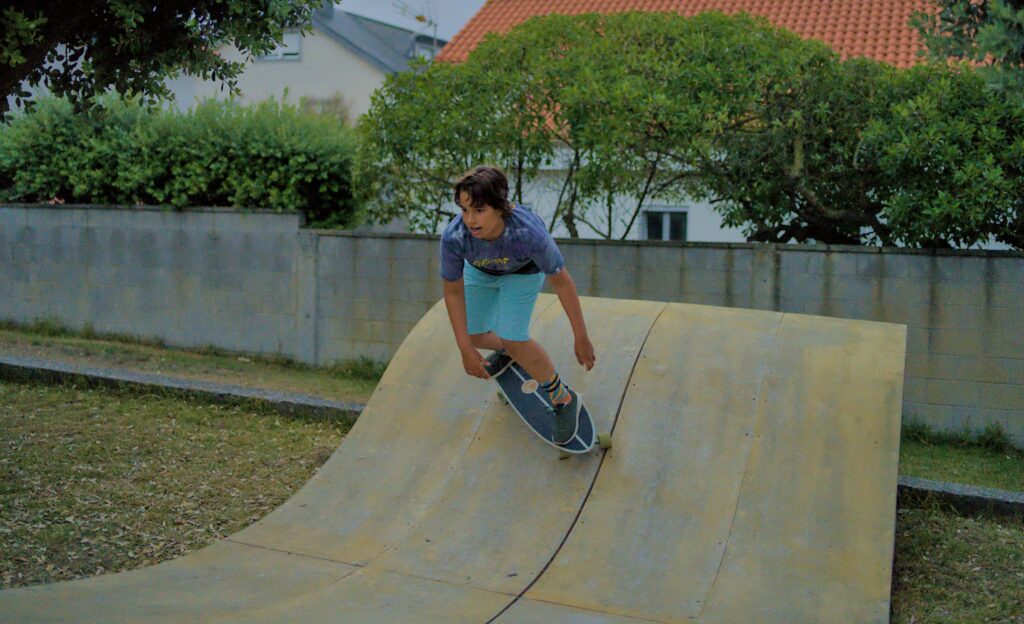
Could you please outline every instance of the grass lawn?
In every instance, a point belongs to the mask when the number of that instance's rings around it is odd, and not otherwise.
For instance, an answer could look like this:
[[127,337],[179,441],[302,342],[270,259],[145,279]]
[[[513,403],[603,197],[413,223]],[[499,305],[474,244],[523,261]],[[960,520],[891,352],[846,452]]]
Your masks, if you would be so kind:
[[246,408],[196,403],[176,398],[59,386],[0,382],[0,534],[0,587],[21,586],[126,570],[181,556],[248,526],[290,497],[334,451],[346,430],[341,424],[282,418]]
[[985,623],[1024,624],[1024,520],[965,517],[936,506],[926,508],[900,509],[897,518],[892,597],[892,622],[899,624],[964,624]]
[[311,367],[278,357],[233,354],[214,349],[186,350],[133,341],[93,338],[68,332],[41,323],[30,329],[0,325],[0,354],[54,360],[77,364],[167,375],[176,377],[272,390],[295,392],[341,401],[363,403],[368,400],[383,370],[382,364],[364,360],[345,363],[330,367]]
[[1024,491],[1024,453],[1012,450],[996,451],[979,446],[948,443],[930,443],[904,438],[901,443],[900,474],[942,481],[947,481],[1013,491]]

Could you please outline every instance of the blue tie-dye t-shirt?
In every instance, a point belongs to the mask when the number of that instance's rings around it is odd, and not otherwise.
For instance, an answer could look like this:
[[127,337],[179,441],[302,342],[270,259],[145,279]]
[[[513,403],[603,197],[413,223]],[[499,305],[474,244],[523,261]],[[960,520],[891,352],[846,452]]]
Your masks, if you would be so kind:
[[441,239],[441,277],[449,282],[462,278],[464,261],[484,272],[494,275],[543,272],[548,275],[557,274],[564,266],[564,259],[542,220],[523,205],[515,205],[510,215],[505,218],[505,229],[497,239],[488,241],[474,237],[462,221],[461,215],[456,215],[444,229]]

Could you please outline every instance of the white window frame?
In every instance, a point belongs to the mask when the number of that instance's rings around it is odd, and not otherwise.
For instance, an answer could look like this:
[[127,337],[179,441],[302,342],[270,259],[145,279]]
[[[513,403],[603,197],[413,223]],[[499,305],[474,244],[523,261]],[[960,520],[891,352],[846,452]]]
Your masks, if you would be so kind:
[[670,229],[670,214],[677,213],[682,214],[684,219],[684,238],[680,241],[671,241],[672,242],[686,242],[689,237],[688,209],[676,206],[651,206],[644,209],[643,228],[643,240],[656,240],[650,238],[648,227],[648,213],[662,213],[662,236],[661,241],[669,241]]
[[258,61],[268,61],[272,62],[281,61],[301,61],[302,57],[302,33],[299,31],[284,31],[282,43],[278,45],[275,49],[265,55],[258,57]]

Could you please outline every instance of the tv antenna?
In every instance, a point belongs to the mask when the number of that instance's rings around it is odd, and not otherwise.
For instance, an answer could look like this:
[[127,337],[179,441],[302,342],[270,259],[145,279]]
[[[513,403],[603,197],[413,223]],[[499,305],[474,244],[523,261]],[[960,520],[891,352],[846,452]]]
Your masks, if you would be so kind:
[[417,21],[432,29],[432,57],[436,55],[438,51],[437,38],[437,20],[436,9],[432,0],[422,0],[420,3],[420,10],[416,10],[403,0],[392,0],[392,6],[398,13],[404,17],[411,17]]

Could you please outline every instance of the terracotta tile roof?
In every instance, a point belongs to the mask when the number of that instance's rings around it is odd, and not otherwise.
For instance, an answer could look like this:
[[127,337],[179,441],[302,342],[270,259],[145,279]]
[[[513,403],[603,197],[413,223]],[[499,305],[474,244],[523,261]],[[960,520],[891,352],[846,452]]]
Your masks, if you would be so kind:
[[925,0],[489,0],[440,52],[438,60],[462,62],[488,32],[505,32],[533,16],[555,13],[570,15],[589,12],[610,13],[632,10],[676,12],[688,17],[711,9],[730,14],[742,11],[767,18],[774,25],[788,29],[805,38],[819,39],[828,44],[844,58],[864,56],[889,63],[898,67],[908,67],[918,62],[916,53],[922,47],[916,31],[909,23],[913,11],[929,9]]

